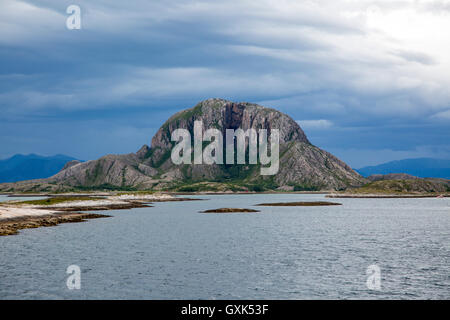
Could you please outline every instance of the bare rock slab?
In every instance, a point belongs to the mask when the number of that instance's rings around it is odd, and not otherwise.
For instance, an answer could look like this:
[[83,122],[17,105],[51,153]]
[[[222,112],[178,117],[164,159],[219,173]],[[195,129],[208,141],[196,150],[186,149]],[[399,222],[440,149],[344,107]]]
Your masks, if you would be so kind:
[[202,211],[200,212],[203,213],[248,213],[261,212],[258,210],[242,208],[220,208],[218,209],[213,209]]
[[314,201],[312,202],[290,202],[270,203],[265,203],[257,204],[257,206],[325,206],[342,205],[341,203],[337,203],[324,201]]

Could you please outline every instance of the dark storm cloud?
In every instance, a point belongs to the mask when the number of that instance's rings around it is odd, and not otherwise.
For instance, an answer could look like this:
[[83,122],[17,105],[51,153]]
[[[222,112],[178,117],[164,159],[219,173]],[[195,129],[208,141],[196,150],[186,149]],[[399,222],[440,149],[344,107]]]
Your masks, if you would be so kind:
[[[5,0],[0,5],[0,106],[1,158],[18,152],[65,153],[84,159],[94,158],[106,153],[132,152],[148,141],[161,123],[173,113],[212,96],[241,101],[250,101],[277,108],[303,123],[312,142],[321,147],[333,150],[351,164],[367,162],[382,149],[391,157],[429,152],[429,156],[450,156],[447,146],[450,97],[445,71],[448,67],[446,60],[430,47],[418,48],[372,27],[373,22],[396,14],[398,10],[431,11],[413,1],[393,6],[383,2],[373,11],[373,1],[362,1],[354,5],[332,1],[299,2],[295,1],[118,1],[63,1],[49,0],[21,1]],[[82,9],[82,30],[66,30],[67,6],[76,3]],[[361,149],[365,156],[358,157],[356,149]]]

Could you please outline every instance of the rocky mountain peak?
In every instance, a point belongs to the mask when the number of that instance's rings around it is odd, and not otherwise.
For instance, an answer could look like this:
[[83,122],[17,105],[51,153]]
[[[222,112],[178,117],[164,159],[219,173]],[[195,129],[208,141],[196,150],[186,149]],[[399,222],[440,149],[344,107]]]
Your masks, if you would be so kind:
[[203,129],[204,131],[210,128],[218,128],[224,135],[226,129],[236,129],[240,128],[246,130],[250,128],[257,129],[266,129],[270,132],[271,128],[280,130],[280,143],[284,143],[294,141],[310,143],[305,134],[298,124],[292,118],[277,110],[246,102],[234,102],[222,99],[213,98],[202,101],[192,108],[181,111],[175,114],[164,123],[152,139],[152,148],[157,148],[166,149],[171,147],[170,138],[171,132],[179,128],[187,129],[192,132],[195,120],[203,120]]
[[68,161],[61,170],[61,171],[76,165],[82,162],[78,160],[70,160],[72,161]]
[[[68,166],[51,178],[2,186],[0,190],[13,188],[24,190],[63,190],[73,188],[143,189],[168,190],[185,190],[186,184],[199,183],[211,188],[210,184],[215,185],[225,190],[275,190],[340,190],[354,186],[360,186],[368,181],[354,171],[346,164],[329,153],[311,144],[302,129],[291,117],[277,110],[246,102],[234,102],[222,99],[207,99],[188,109],[176,113],[166,121],[152,138],[151,147],[145,145],[136,153],[121,155],[108,155],[99,159]],[[190,164],[176,165],[171,160],[171,152],[175,142],[171,142],[171,134],[174,130],[182,128],[189,130],[193,136],[194,121],[202,120],[204,131],[213,128],[220,130],[225,135],[226,129],[267,129],[269,133],[273,129],[279,129],[279,170],[275,175],[265,176],[260,174],[261,164],[242,164],[238,165],[218,164]]]
[[140,159],[145,159],[148,155],[150,151],[150,147],[147,145],[143,145],[136,154],[136,156]]

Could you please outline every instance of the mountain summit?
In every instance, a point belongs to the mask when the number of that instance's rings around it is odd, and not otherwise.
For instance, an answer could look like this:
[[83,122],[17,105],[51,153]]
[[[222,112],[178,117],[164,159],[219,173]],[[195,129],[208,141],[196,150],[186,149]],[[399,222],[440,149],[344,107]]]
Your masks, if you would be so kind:
[[[145,189],[190,191],[203,190],[253,190],[257,191],[278,189],[283,190],[341,190],[351,186],[359,186],[366,182],[364,178],[354,171],[346,164],[327,152],[311,144],[297,122],[285,114],[273,109],[246,102],[237,103],[221,99],[209,99],[199,103],[192,108],[181,111],[175,114],[166,121],[152,138],[151,147],[145,145],[136,153],[121,155],[108,155],[99,159],[71,165],[49,179],[27,181],[11,185],[0,185],[0,190],[5,191],[9,188],[24,190],[52,190],[76,188]],[[175,144],[171,139],[172,132],[177,129],[186,129],[193,134],[194,124],[198,120],[203,121],[203,130],[214,128],[225,134],[225,129],[265,129],[269,132],[273,129],[279,129],[279,172],[272,176],[261,176],[259,172],[260,164],[189,164],[175,165],[171,159],[171,151]]]

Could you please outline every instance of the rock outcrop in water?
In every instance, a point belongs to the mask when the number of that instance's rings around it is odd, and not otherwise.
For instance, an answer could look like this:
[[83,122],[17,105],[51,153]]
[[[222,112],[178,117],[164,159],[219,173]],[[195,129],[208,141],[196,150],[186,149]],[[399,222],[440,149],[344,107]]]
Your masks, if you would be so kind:
[[[115,189],[169,189],[185,191],[212,190],[250,190],[259,191],[275,189],[300,191],[305,190],[341,190],[351,186],[359,186],[367,181],[346,164],[331,154],[311,144],[298,124],[290,117],[276,110],[249,103],[236,103],[220,99],[209,99],[199,103],[193,108],[181,111],[169,118],[161,127],[152,139],[151,147],[145,145],[136,153],[121,155],[108,155],[96,160],[79,163],[72,163],[52,178],[0,185],[0,191],[49,191],[77,189]],[[217,128],[224,134],[226,129],[267,129],[269,133],[273,129],[280,129],[280,165],[278,173],[272,176],[260,176],[259,165],[240,164],[236,165],[206,164],[176,165],[172,163],[170,156],[174,144],[171,140],[171,134],[174,129],[184,128],[193,133],[194,121],[203,120],[204,129]]]

